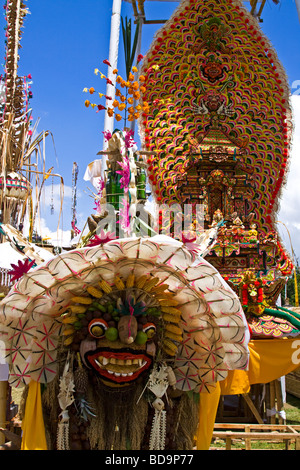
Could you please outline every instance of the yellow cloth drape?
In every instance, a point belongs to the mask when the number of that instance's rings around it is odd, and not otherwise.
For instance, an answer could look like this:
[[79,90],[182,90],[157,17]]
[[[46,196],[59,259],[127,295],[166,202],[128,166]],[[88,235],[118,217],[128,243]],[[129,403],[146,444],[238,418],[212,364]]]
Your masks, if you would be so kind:
[[22,437],[21,450],[47,450],[44,422],[42,410],[41,393],[41,387],[39,382],[31,381],[29,384],[28,396],[27,397],[24,418],[22,422]]
[[229,371],[227,378],[220,383],[222,395],[230,395],[248,393],[252,384],[261,383],[268,383],[281,377],[291,372],[300,366],[300,339],[290,338],[288,339],[253,340],[249,342],[249,350],[250,354],[248,371],[237,370]]
[[291,372],[300,366],[300,338],[255,340],[249,342],[249,367],[247,371],[241,370],[237,370],[229,371],[226,379],[218,383],[214,393],[201,393],[200,397],[198,430],[196,438],[196,444],[197,450],[208,450],[211,442],[214,426],[220,395],[234,395],[248,393],[252,384],[261,383],[268,383],[281,377]]
[[199,414],[198,428],[196,438],[196,446],[197,450],[208,450],[211,442],[214,427],[215,419],[218,407],[220,395],[220,386],[218,382],[214,391],[210,393],[200,393]]

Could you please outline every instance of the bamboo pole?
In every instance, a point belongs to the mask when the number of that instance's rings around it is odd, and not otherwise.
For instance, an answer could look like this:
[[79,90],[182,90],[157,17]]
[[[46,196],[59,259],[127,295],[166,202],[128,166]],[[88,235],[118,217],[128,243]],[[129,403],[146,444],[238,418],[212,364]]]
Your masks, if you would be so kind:
[[294,268],[294,276],[295,292],[295,307],[298,307],[299,305],[298,289],[297,276],[296,268]]
[[[114,0],[113,3],[111,21],[110,41],[109,52],[109,61],[112,67],[108,67],[108,77],[114,85],[107,84],[106,92],[107,96],[111,96],[114,100],[115,94],[116,75],[111,72],[115,69],[117,69],[118,59],[119,46],[120,34],[121,10],[122,4],[122,0]],[[108,113],[105,113],[104,130],[107,131],[113,132],[114,118],[108,116]],[[106,161],[104,157],[102,160],[102,176],[106,168]],[[107,142],[104,136],[103,143],[103,148],[106,149],[107,147]]]
[[295,0],[297,11],[299,20],[300,22],[300,0]]
[[[6,428],[6,419],[7,401],[7,397],[8,383],[5,381],[0,381],[0,428]],[[1,434],[0,432],[0,445],[3,445],[5,442],[5,437],[2,432]]]

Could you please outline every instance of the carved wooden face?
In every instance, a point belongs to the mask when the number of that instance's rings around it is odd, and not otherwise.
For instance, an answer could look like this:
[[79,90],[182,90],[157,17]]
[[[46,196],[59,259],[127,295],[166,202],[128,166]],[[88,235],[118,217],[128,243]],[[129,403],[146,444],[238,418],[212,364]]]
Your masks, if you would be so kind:
[[93,368],[103,381],[117,385],[122,385],[132,383],[142,375],[147,372],[152,365],[154,356],[156,351],[157,331],[159,321],[152,316],[147,314],[133,315],[113,316],[108,312],[101,314],[97,309],[88,325],[88,340],[86,344],[84,339],[81,349],[83,358],[88,366]]

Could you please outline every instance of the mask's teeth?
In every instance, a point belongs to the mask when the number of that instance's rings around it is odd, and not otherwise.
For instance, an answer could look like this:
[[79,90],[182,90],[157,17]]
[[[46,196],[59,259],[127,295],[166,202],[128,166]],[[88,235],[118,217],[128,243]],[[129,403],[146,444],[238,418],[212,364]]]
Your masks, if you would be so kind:
[[98,366],[98,367],[102,368],[102,366],[100,362],[96,359],[95,358],[95,362]]

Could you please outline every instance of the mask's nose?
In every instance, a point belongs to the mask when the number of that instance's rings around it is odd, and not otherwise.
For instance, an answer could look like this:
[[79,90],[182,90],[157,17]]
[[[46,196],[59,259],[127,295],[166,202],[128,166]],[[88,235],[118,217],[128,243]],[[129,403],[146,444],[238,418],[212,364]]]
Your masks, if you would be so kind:
[[126,315],[121,317],[118,323],[119,340],[123,343],[128,345],[134,342],[137,334],[138,327],[136,318],[132,315]]

